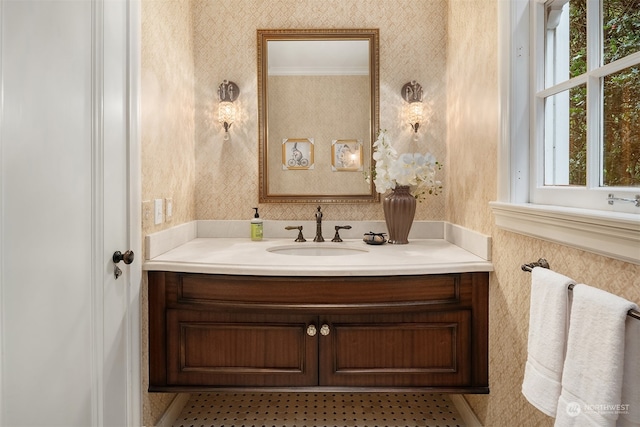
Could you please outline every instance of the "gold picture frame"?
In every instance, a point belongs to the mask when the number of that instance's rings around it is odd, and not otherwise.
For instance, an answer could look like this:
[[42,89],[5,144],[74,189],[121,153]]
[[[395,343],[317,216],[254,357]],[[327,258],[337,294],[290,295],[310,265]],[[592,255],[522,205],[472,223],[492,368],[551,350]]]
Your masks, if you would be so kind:
[[331,157],[331,161],[332,171],[363,171],[363,140],[349,139],[332,140]]
[[282,144],[282,170],[307,170],[314,169],[314,138],[284,138]]

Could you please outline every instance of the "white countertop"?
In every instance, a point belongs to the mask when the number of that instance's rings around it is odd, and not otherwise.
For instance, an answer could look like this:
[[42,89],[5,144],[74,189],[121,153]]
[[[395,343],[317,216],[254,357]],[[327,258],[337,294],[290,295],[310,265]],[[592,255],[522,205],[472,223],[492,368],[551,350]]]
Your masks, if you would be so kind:
[[[185,243],[178,242],[165,247],[166,251],[157,250],[159,240],[166,244],[168,234],[155,236],[156,248],[152,248],[155,239],[147,239],[147,254],[151,254],[143,265],[143,270],[217,274],[287,276],[362,276],[436,274],[467,272],[493,271],[492,263],[488,260],[490,251],[480,250],[484,256],[480,256],[449,241],[453,240],[464,243],[471,241],[473,246],[490,245],[490,241],[484,242],[485,236],[479,235],[473,236],[455,229],[447,233],[452,238],[410,238],[410,243],[403,245],[368,245],[360,239],[346,239],[341,243],[335,243],[326,238],[324,243],[303,242],[294,244],[293,238],[274,238],[255,242],[246,237],[199,237],[197,231],[190,231],[180,237]],[[337,247],[359,249],[345,255],[317,256],[291,255],[269,251],[279,247],[305,248],[314,246],[324,248]],[[183,226],[181,233],[189,226]],[[202,224],[193,229],[203,228]]]

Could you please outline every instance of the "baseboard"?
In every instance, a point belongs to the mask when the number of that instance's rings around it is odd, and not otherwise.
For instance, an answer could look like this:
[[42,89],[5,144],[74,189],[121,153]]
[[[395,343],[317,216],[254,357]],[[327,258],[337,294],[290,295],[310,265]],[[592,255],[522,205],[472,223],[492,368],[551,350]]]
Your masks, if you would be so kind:
[[466,400],[463,395],[457,394],[452,394],[448,397],[450,397],[453,403],[456,407],[461,416],[466,427],[483,427],[481,423],[475,414]]
[[186,405],[191,395],[187,393],[181,393],[177,394],[164,413],[156,425],[156,427],[172,427],[173,425],[180,415],[183,409]]

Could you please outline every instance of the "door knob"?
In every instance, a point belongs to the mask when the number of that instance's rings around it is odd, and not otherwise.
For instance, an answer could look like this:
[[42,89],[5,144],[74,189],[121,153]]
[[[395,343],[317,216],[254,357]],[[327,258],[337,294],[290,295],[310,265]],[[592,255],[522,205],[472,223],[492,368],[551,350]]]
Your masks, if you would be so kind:
[[320,330],[321,335],[324,336],[328,336],[330,333],[330,329],[329,325],[325,324],[323,324]]
[[309,325],[307,328],[307,335],[311,337],[315,336],[317,332],[316,326],[314,325]]
[[124,263],[128,265],[132,263],[134,259],[134,252],[129,250],[127,250],[124,254],[119,251],[114,252],[112,259],[115,264],[119,263],[120,261],[124,261]]

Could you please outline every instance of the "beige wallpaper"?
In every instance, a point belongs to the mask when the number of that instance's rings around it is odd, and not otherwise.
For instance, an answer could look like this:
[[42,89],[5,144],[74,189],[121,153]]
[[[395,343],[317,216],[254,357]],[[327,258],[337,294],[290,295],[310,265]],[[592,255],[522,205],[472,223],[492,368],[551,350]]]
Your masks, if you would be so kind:
[[552,268],[576,280],[608,291],[640,303],[640,266],[621,262],[547,242],[496,229],[488,202],[496,198],[498,134],[497,25],[497,0],[450,0],[448,13],[447,114],[449,189],[447,200],[447,220],[491,235],[493,239],[493,260],[495,271],[491,276],[490,289],[490,394],[465,396],[485,426],[552,426],[554,420],[535,409],[525,400],[520,392],[526,358],[530,290],[530,274],[520,271],[520,265],[544,257],[550,262]]
[[171,220],[155,226],[152,216],[143,219],[143,230],[145,234],[195,219],[195,203],[194,110],[193,24],[190,0],[144,0],[142,4],[141,87],[142,191],[143,201],[173,198],[173,214]]
[[[143,0],[142,7],[141,72],[142,76],[141,102],[142,174],[142,196],[144,201],[150,201],[157,198],[173,198],[173,214],[171,221],[158,225],[153,225],[153,216],[143,219],[143,235],[195,219],[194,193],[195,189],[194,122],[193,22],[190,1]],[[145,274],[141,289],[142,361],[143,385],[143,425],[154,425],[165,411],[175,395],[162,393],[147,393],[148,383],[148,344],[147,287]],[[151,203],[143,201],[143,210]]]
[[[250,219],[252,206],[258,206],[257,50],[257,29],[298,28],[380,28],[380,125],[389,131],[399,150],[430,151],[443,161],[446,154],[445,98],[446,32],[446,2],[405,0],[388,1],[336,0],[218,0],[204,1],[194,0],[196,101],[196,215],[198,219]],[[412,146],[412,130],[404,121],[401,112],[404,102],[400,96],[402,85],[414,79],[423,84],[425,100],[429,110],[428,121],[421,130],[419,143]],[[215,90],[223,79],[234,80],[239,86],[241,92],[237,102],[242,116],[231,128],[231,139],[224,142],[221,126],[213,119],[217,101]],[[381,204],[329,205],[323,209],[326,219],[356,220],[384,218]],[[261,216],[267,219],[312,219],[316,207],[305,204],[265,204],[260,206]],[[444,219],[445,196],[434,196],[419,205],[416,219]],[[440,173],[446,182],[446,168]]]

